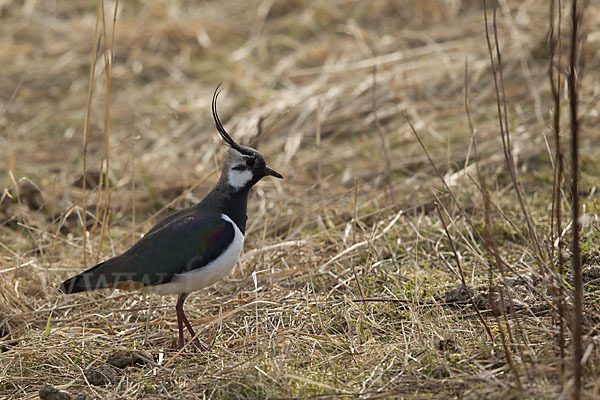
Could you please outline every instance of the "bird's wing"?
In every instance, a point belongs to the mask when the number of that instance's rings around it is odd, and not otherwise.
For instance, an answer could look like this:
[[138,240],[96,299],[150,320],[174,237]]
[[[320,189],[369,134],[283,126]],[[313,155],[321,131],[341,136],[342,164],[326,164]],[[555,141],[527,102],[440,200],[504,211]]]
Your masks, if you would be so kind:
[[156,223],[146,234],[146,235],[150,234],[171,223],[172,222],[185,216],[194,215],[192,208],[194,207],[189,207],[180,210],[164,218]]
[[66,281],[61,286],[61,291],[68,293],[92,290],[108,287],[118,287],[122,288],[163,284],[171,281],[174,275],[203,267],[215,259],[225,251],[234,239],[235,231],[231,222],[225,220],[219,216],[207,216],[185,215],[149,233],[123,254],[108,260]]

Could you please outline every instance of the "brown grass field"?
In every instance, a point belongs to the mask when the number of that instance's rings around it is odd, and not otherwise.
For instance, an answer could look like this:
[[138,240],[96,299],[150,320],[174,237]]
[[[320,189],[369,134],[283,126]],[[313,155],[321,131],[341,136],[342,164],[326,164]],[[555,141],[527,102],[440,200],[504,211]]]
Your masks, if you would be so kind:
[[[326,0],[119,1],[117,14],[113,2],[83,1],[0,1],[0,231],[0,399],[94,399],[220,399],[289,398],[344,399],[398,398],[537,399],[571,398],[574,389],[572,233],[569,90],[570,2],[563,1],[551,76],[561,84],[554,96],[550,79],[550,0],[497,0],[497,26],[502,76],[497,91],[486,38],[483,3],[476,0],[372,1]],[[223,148],[210,114],[211,95],[220,81],[225,87],[218,106],[225,128],[242,144],[257,146],[271,166],[286,176],[284,180],[265,179],[254,188],[249,203],[249,222],[242,259],[226,279],[189,297],[186,312],[209,352],[177,351],[175,298],[114,290],[66,296],[56,290],[62,280],[126,249],[163,216],[199,201],[217,180]],[[579,188],[583,277],[583,399],[600,397],[600,234],[597,195],[600,184],[600,3],[586,4],[579,47]],[[494,57],[493,4],[489,0],[487,14]]]

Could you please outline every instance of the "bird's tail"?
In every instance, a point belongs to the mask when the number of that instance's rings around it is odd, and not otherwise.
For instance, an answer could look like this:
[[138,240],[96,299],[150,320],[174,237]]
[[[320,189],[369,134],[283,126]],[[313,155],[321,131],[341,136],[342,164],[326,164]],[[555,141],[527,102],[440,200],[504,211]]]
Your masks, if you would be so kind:
[[59,290],[65,294],[69,294],[100,289],[108,287],[108,283],[106,279],[102,279],[103,274],[97,273],[98,269],[106,263],[103,262],[90,269],[87,270],[63,282],[60,286]]

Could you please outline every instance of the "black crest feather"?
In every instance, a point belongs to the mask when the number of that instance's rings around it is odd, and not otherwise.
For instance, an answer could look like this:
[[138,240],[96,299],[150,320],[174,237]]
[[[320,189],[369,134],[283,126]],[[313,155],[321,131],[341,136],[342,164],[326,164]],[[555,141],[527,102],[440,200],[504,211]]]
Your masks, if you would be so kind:
[[223,126],[219,118],[217,111],[217,100],[219,95],[223,89],[221,87],[221,82],[215,90],[212,100],[212,112],[215,123],[217,130],[222,138],[227,143],[233,148],[237,150],[241,147],[232,139]]

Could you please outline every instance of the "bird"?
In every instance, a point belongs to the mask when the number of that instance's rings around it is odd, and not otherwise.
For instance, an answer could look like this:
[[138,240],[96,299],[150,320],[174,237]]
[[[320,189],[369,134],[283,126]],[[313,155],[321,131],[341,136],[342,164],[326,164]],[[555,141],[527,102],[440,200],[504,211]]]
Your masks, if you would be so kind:
[[177,295],[176,311],[178,328],[178,349],[185,347],[183,325],[187,328],[197,349],[207,350],[200,342],[184,312],[184,302],[190,293],[213,285],[227,275],[238,261],[243,245],[247,219],[247,203],[250,189],[264,177],[269,176],[282,179],[282,175],[266,165],[264,158],[257,150],[237,144],[226,131],[217,114],[217,99],[222,90],[218,85],[212,97],[212,114],[217,131],[228,146],[221,175],[215,186],[199,203],[176,212],[159,221],[128,250],[64,281],[59,287],[60,293],[69,294],[107,288],[135,290],[163,295]]

